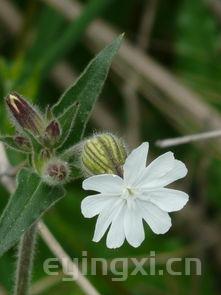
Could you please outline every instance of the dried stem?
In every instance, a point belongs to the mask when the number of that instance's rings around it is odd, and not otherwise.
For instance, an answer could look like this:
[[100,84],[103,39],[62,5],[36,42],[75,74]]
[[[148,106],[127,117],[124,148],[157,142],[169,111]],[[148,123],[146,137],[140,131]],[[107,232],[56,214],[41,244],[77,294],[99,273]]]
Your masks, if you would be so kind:
[[35,224],[30,227],[30,228],[24,235],[21,240],[19,245],[18,252],[16,276],[15,286],[14,291],[14,295],[25,295],[29,294],[29,287],[31,279],[33,262],[34,252],[36,233],[36,224]]
[[[125,99],[126,104],[126,108],[128,116],[127,133],[127,140],[129,144],[133,147],[137,146],[140,142],[140,110],[138,97],[137,93],[137,89],[139,82],[139,76],[133,71],[131,71],[131,74],[126,81],[122,88],[122,93]],[[150,37],[154,21],[156,10],[157,4],[157,0],[148,0],[143,13],[140,24],[136,46],[140,51],[144,52],[149,46]]]
[[83,276],[78,267],[71,259],[64,250],[45,225],[41,222],[38,223],[38,227],[39,233],[40,233],[43,240],[45,241],[49,248],[55,255],[59,260],[63,268],[63,272],[68,275],[72,277],[79,285],[86,294],[95,295],[99,295],[98,291],[94,288],[88,280]]
[[15,34],[19,33],[20,29],[22,25],[22,19],[17,10],[8,0],[0,0],[0,18],[7,28],[8,30],[11,34]]
[[174,138],[169,139],[161,140],[156,141],[156,146],[160,147],[161,148],[165,148],[173,146],[175,146],[192,142],[201,141],[210,139],[215,138],[217,138],[221,136],[221,130],[214,130],[216,131],[212,131],[201,133],[190,135]]

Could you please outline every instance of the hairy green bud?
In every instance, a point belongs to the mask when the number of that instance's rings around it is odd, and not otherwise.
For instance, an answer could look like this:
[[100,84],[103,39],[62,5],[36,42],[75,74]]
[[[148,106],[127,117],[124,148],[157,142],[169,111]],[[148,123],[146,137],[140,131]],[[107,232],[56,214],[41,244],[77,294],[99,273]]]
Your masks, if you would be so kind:
[[87,175],[102,174],[116,174],[122,176],[122,167],[125,162],[127,155],[127,151],[125,145],[123,141],[115,136],[109,133],[104,133],[92,137],[86,140],[83,145],[81,156],[82,169]]

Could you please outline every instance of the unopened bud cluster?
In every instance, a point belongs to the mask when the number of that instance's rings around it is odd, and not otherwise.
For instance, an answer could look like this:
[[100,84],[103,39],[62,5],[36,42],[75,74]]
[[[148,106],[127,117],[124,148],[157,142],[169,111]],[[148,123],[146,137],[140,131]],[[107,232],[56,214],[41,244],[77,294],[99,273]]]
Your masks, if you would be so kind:
[[82,169],[87,175],[102,174],[116,174],[122,176],[122,167],[125,162],[127,155],[127,150],[123,141],[115,136],[109,133],[105,133],[97,135],[90,138],[83,143],[83,146],[81,156]]
[[71,159],[78,155],[80,159],[81,166],[80,167],[84,175],[109,174],[123,175],[123,168],[127,155],[127,150],[125,144],[121,139],[110,133],[103,133],[95,135],[77,145],[80,146],[80,155],[75,151],[74,147],[70,149],[75,154],[64,160],[63,154],[59,155],[56,153],[60,146],[62,138],[62,130],[59,122],[59,118],[55,118],[52,112],[50,116],[42,115],[37,109],[16,93],[11,93],[6,98],[6,102],[17,131],[14,137],[14,144],[23,151],[32,155],[32,160],[31,164],[35,169],[49,185],[59,185],[67,182],[72,174],[69,168],[75,166]]
[[6,102],[10,114],[17,131],[15,136],[13,137],[15,145],[25,152],[30,153],[34,152],[32,149],[33,142],[29,136],[29,132],[33,135],[41,147],[34,159],[38,161],[32,164],[38,173],[40,173],[46,182],[51,185],[56,185],[65,183],[68,179],[70,173],[69,164],[55,157],[55,152],[56,146],[61,136],[61,130],[58,122],[54,117],[48,122],[46,118],[33,106],[17,93],[13,92],[6,97]]

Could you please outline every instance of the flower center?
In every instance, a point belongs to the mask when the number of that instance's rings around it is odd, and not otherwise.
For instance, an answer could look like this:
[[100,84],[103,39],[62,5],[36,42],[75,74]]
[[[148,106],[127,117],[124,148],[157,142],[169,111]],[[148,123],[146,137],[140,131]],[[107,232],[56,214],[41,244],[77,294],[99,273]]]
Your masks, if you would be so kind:
[[133,188],[129,187],[125,187],[122,194],[122,198],[124,199],[128,199],[135,198],[136,196],[136,190]]
[[125,189],[127,190],[129,195],[131,196],[135,194],[134,190],[132,188],[128,187]]

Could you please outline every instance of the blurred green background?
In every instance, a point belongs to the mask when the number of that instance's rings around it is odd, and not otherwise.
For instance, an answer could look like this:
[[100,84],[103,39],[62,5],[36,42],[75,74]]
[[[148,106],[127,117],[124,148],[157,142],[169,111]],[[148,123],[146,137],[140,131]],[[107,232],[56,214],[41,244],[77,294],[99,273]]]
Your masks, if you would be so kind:
[[[125,32],[125,41],[109,75],[105,86],[87,128],[87,134],[105,130],[111,131],[125,138],[131,148],[146,140],[151,143],[151,157],[155,157],[168,150],[155,146],[155,140],[203,131],[219,129],[221,125],[221,4],[220,0],[145,0],[94,0],[77,2],[73,0],[0,0],[0,119],[1,133],[9,133],[13,131],[4,107],[4,97],[11,90],[15,90],[27,97],[43,109],[49,104],[55,103],[60,95],[76,78],[93,56],[119,32]],[[196,144],[190,144],[170,148],[189,168],[188,177],[176,185],[190,194],[190,203],[183,211],[172,214],[173,226],[169,233],[160,236],[154,235],[146,226],[146,239],[140,248],[134,249],[126,244],[118,250],[110,250],[105,247],[105,238],[98,244],[91,242],[96,219],[90,220],[84,219],[80,211],[80,203],[85,194],[81,188],[80,180],[68,185],[68,196],[46,215],[45,222],[71,257],[81,257],[83,251],[87,251],[89,257],[103,257],[109,259],[120,257],[145,257],[155,250],[157,264],[164,270],[166,257],[199,257],[202,262],[202,276],[172,276],[166,273],[162,276],[129,276],[125,282],[112,281],[112,275],[104,276],[100,274],[87,277],[102,294],[154,295],[167,294],[221,294],[221,238],[220,234],[221,218],[221,145],[219,139],[212,139]],[[74,282],[62,282],[61,277],[48,277],[43,270],[43,262],[48,257],[54,257],[39,237],[34,269],[32,294],[54,294],[76,295],[84,294]],[[15,248],[0,258],[0,295],[8,294],[13,285]],[[17,166],[23,159],[21,155],[8,150],[7,154],[12,164]],[[7,204],[8,194],[2,186],[0,192],[0,211]],[[176,263],[174,269],[183,271],[184,263]]]

